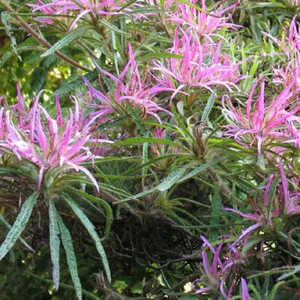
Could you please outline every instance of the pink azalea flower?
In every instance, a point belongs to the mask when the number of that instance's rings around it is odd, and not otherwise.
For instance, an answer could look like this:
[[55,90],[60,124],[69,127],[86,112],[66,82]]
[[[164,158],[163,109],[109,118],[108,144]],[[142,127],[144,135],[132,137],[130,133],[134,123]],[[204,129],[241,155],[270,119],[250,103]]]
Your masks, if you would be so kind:
[[118,78],[103,70],[98,66],[97,66],[101,73],[110,78],[115,84],[115,89],[106,94],[104,94],[100,91],[96,89],[90,84],[86,78],[83,79],[89,90],[90,96],[99,100],[101,104],[91,104],[95,108],[99,110],[93,113],[99,117],[106,116],[119,109],[121,105],[127,102],[135,107],[140,108],[144,115],[155,117],[160,123],[161,121],[158,112],[164,112],[169,115],[172,115],[169,111],[161,107],[152,100],[155,95],[163,91],[170,90],[168,88],[156,86],[153,87],[149,85],[147,74],[145,72],[143,77],[141,77],[130,43],[128,47],[129,53],[129,60]]
[[[111,143],[110,141],[104,140],[93,140],[92,135],[92,125],[95,119],[83,120],[78,102],[75,99],[75,111],[69,110],[69,118],[64,122],[61,114],[59,102],[57,98],[57,114],[56,119],[51,118],[47,111],[38,102],[39,94],[36,98],[32,107],[29,111],[25,109],[22,98],[18,89],[19,102],[10,110],[6,110],[2,107],[0,111],[0,132],[1,138],[0,147],[5,151],[13,152],[19,160],[25,159],[33,163],[39,168],[38,185],[39,190],[46,172],[55,168],[60,168],[62,172],[71,169],[82,172],[88,177],[98,190],[98,185],[92,174],[85,168],[79,165],[80,163],[91,160],[94,156],[90,150],[89,142],[102,142]],[[16,110],[18,121],[16,125],[13,119],[13,114]],[[28,116],[30,118],[22,118]]]
[[[240,78],[239,73],[239,64],[234,64],[229,57],[221,53],[222,40],[217,45],[211,44],[202,44],[198,37],[194,37],[191,33],[177,28],[175,34],[172,47],[169,52],[176,55],[179,55],[183,58],[169,58],[165,60],[166,64],[159,61],[154,62],[154,66],[153,70],[158,71],[160,75],[154,76],[160,86],[175,90],[172,98],[181,90],[184,88],[195,87],[205,88],[209,90],[213,93],[212,86],[225,86],[229,91],[233,87],[237,88],[235,84]],[[183,37],[179,37],[181,33]]]
[[223,112],[227,119],[231,124],[225,126],[225,136],[233,137],[236,142],[247,147],[251,147],[257,141],[257,145],[258,153],[261,154],[264,141],[269,140],[274,140],[278,139],[282,141],[288,141],[291,136],[291,134],[288,129],[291,121],[299,119],[295,115],[300,109],[300,105],[296,103],[297,91],[293,90],[295,78],[289,85],[285,87],[281,93],[276,97],[270,105],[267,105],[264,94],[265,82],[262,82],[259,95],[253,107],[252,104],[254,92],[258,84],[258,80],[253,86],[249,94],[249,97],[246,104],[246,110],[244,113],[242,108],[235,108],[229,98],[223,97]]

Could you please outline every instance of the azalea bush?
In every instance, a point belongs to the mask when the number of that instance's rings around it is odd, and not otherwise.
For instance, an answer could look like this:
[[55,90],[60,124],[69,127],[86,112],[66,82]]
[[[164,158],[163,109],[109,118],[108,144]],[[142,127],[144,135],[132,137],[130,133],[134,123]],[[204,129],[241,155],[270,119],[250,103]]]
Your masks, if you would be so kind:
[[65,299],[69,298],[86,299],[282,299],[299,297],[300,205],[299,177],[300,173],[300,1],[211,1],[207,0],[67,1],[0,1],[2,23],[0,38],[4,46],[0,53],[2,93],[0,100],[0,208],[1,234],[0,257],[3,268],[0,272],[2,299],[17,299],[22,293],[34,299]]

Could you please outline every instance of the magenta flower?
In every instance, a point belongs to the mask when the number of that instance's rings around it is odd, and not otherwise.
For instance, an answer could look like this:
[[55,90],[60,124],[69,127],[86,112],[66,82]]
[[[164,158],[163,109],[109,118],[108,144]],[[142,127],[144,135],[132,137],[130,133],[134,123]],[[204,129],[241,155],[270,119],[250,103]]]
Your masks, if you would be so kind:
[[[160,86],[175,90],[173,94],[172,98],[181,90],[184,88],[195,87],[205,88],[214,93],[210,86],[225,86],[229,91],[233,87],[237,88],[235,84],[240,78],[238,68],[239,70],[239,64],[234,64],[229,57],[221,53],[222,40],[217,45],[211,44],[202,44],[198,37],[194,37],[191,33],[177,28],[175,34],[172,47],[169,52],[173,54],[181,56],[183,58],[172,58],[166,59],[166,65],[159,61],[154,62],[154,70],[158,71],[160,75],[154,76]],[[179,37],[181,33],[183,37]]]
[[241,278],[242,295],[242,300],[251,300],[248,289],[247,283],[245,279],[243,278]]
[[[75,99],[75,111],[69,110],[69,118],[64,122],[61,114],[59,102],[57,98],[57,114],[56,119],[51,118],[48,113],[38,102],[39,93],[34,102],[33,106],[29,111],[25,109],[22,98],[19,93],[19,100],[18,104],[12,107],[12,110],[1,108],[0,113],[0,131],[1,141],[0,146],[3,151],[7,151],[13,153],[20,160],[24,159],[31,162],[39,168],[38,183],[38,189],[40,189],[45,173],[56,168],[60,169],[59,173],[63,173],[69,169],[73,169],[78,172],[83,172],[88,177],[98,190],[98,185],[94,177],[88,170],[80,165],[80,163],[91,160],[94,156],[90,150],[89,146],[89,142],[104,142],[111,143],[110,141],[94,139],[92,137],[92,125],[95,119],[91,119],[83,120],[78,102]],[[16,110],[18,122],[15,124],[12,114]]]
[[[291,134],[289,128],[291,127],[290,122],[294,120],[298,120],[297,113],[300,109],[300,105],[296,103],[295,98],[297,94],[294,88],[295,78],[289,85],[285,87],[281,93],[277,96],[271,104],[267,106],[264,94],[265,82],[262,82],[259,95],[252,110],[252,104],[254,92],[258,84],[258,80],[253,86],[250,92],[246,105],[246,110],[244,113],[241,108],[235,108],[231,102],[230,98],[223,97],[223,112],[226,118],[231,124],[225,126],[225,136],[233,137],[236,142],[250,148],[256,141],[257,143],[258,154],[262,154],[262,147],[264,142],[274,140],[289,141]],[[226,101],[228,106],[226,107]]]
[[293,89],[296,91],[300,89],[300,54],[298,53],[286,66],[279,69],[274,69],[274,73],[273,82],[279,84],[283,86],[288,86],[291,82],[295,82],[294,83]]
[[284,34],[284,38],[281,40],[275,38],[269,34],[265,32],[263,32],[263,34],[273,40],[277,46],[283,50],[286,55],[290,58],[296,56],[294,55],[299,55],[300,47],[300,25],[296,21],[297,15],[295,15],[290,24],[289,29],[288,35]]
[[[269,199],[269,195],[271,186],[275,178],[275,174],[271,174],[269,178],[266,185],[261,188],[264,189],[264,196],[263,200],[258,205],[254,203],[252,205],[253,213],[244,213],[239,210],[230,208],[225,208],[224,210],[233,212],[239,215],[245,219],[251,220],[257,222],[244,230],[243,230],[241,234],[230,247],[233,251],[239,243],[239,242],[248,238],[250,234],[260,227],[267,226],[273,226],[272,220],[280,215],[280,202],[277,197],[274,199]],[[271,206],[272,210],[273,208],[273,212],[269,211]],[[269,200],[273,202],[269,204]]]
[[115,84],[115,89],[106,94],[104,94],[100,91],[96,89],[90,84],[86,78],[82,78],[89,89],[89,93],[92,99],[96,98],[102,104],[90,104],[93,108],[97,110],[94,114],[101,118],[106,116],[115,111],[120,111],[120,107],[126,102],[137,108],[141,109],[143,115],[152,116],[156,118],[160,123],[161,121],[158,112],[164,112],[169,115],[173,115],[169,111],[161,107],[152,100],[155,95],[161,92],[171,90],[167,88],[156,86],[152,87],[149,85],[149,81],[146,73],[144,73],[144,77],[141,77],[130,43],[128,47],[129,60],[118,78],[103,70],[98,65],[97,67],[103,74],[111,79]]
[[[297,191],[293,192],[289,192],[288,183],[284,170],[282,163],[279,160],[279,166],[282,183],[281,182],[282,188],[282,193],[280,193],[279,194],[279,199],[281,195],[282,194],[283,194],[284,209],[284,213],[287,215],[296,215],[300,214],[300,192]],[[295,186],[299,186],[299,180],[294,178]]]
[[300,0],[288,0],[288,3],[289,1],[291,5],[295,6],[299,6],[300,4]]
[[196,280],[193,284],[200,282],[206,282],[208,286],[195,290],[195,294],[201,294],[211,292],[209,291],[215,292],[219,290],[226,300],[231,298],[231,294],[234,286],[234,281],[232,281],[226,293],[225,290],[226,282],[229,273],[233,266],[237,264],[242,262],[242,260],[234,258],[230,255],[229,255],[222,260],[220,256],[223,245],[222,243],[215,249],[204,236],[200,236],[203,241],[203,247],[207,247],[212,254],[213,255],[212,262],[210,263],[205,250],[202,251],[202,260],[204,272],[204,278]]
[[[198,35],[208,37],[211,41],[210,35],[215,34],[220,30],[225,27],[233,28],[242,27],[228,22],[228,20],[231,16],[231,14],[225,17],[224,14],[229,11],[233,9],[237,6],[238,2],[225,8],[219,8],[218,10],[214,10],[207,13],[206,0],[201,0],[201,11],[185,3],[180,3],[175,11],[169,14],[168,12],[169,20],[187,28],[193,31]],[[197,5],[199,1],[193,0],[190,2]]]
[[288,60],[289,61],[287,65],[277,69],[274,69],[274,77],[273,81],[278,84],[285,86],[294,80],[294,87],[295,91],[300,89],[300,24],[296,23],[296,15],[292,20],[290,24],[288,36],[285,35],[282,41],[278,40],[266,33],[265,34],[273,40],[284,52],[287,56]]
[[[38,11],[49,15],[66,15],[75,16],[71,24],[70,23],[69,31],[73,29],[76,24],[84,15],[89,14],[102,16],[122,14],[129,9],[127,7],[125,10],[119,11],[124,4],[122,0],[103,0],[99,1],[81,0],[74,1],[70,0],[55,0],[49,1],[45,3],[40,0],[38,0],[36,4],[29,4],[32,8],[34,12]],[[45,17],[38,18],[39,21],[44,22],[48,24],[52,24],[54,22],[49,18]]]

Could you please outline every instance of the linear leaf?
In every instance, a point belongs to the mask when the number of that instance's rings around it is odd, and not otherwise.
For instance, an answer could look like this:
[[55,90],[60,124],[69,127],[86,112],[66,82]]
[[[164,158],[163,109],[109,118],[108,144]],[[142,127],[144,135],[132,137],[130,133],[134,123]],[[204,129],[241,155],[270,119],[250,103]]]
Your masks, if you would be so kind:
[[157,189],[160,191],[165,191],[172,187],[173,185],[177,183],[179,179],[181,179],[186,169],[187,168],[179,168],[170,173],[156,188]]
[[198,167],[197,167],[185,176],[178,181],[178,183],[179,183],[191,178],[196,175],[204,171],[220,162],[222,160],[220,157],[219,159],[215,159],[214,161],[204,164],[203,164]]
[[7,11],[3,11],[2,13],[1,11],[1,20],[5,28],[5,30],[7,34],[11,41],[12,48],[14,52],[20,61],[23,61],[18,53],[17,48],[17,44],[16,39],[12,32],[12,28],[10,24],[9,23],[10,16]]
[[67,261],[68,266],[75,290],[77,298],[80,300],[82,299],[82,288],[80,280],[78,273],[77,262],[72,241],[72,238],[70,233],[68,229],[63,222],[62,218],[58,215],[57,220],[61,236],[62,243],[65,250]]
[[25,228],[31,215],[33,209],[37,201],[39,194],[38,192],[34,192],[24,203],[13,225],[7,235],[5,239],[0,248],[0,260],[2,260],[15,244],[18,239]]
[[100,203],[104,208],[106,212],[106,219],[105,234],[104,238],[108,238],[108,237],[110,233],[111,226],[113,219],[113,213],[110,205],[104,200],[98,197],[96,197],[85,192],[74,188],[69,186],[68,189],[69,190],[74,193],[82,196],[91,201],[96,203]]
[[50,254],[53,267],[52,274],[52,276],[54,284],[56,290],[58,290],[60,278],[60,268],[59,264],[60,250],[60,246],[59,231],[57,217],[57,212],[53,201],[49,201],[49,223],[50,245]]
[[109,265],[105,251],[103,247],[100,239],[96,231],[95,230],[94,226],[79,206],[66,194],[64,194],[65,196],[64,198],[73,211],[80,220],[85,228],[86,228],[90,235],[94,241],[98,252],[101,257],[104,268],[109,282],[111,282],[111,273]]
[[41,57],[45,57],[49,55],[54,54],[54,52],[66,46],[72,42],[74,40],[87,33],[88,28],[86,26],[84,27],[80,27],[77,29],[73,31],[61,39],[57,42],[50,48],[42,54],[41,53]]
[[171,145],[173,146],[182,148],[182,145],[179,144],[170,140],[164,139],[155,138],[147,137],[137,137],[135,138],[129,138],[125,140],[115,142],[113,145],[118,146],[133,145],[138,144],[142,144],[147,142],[150,143],[155,143]]
[[[11,226],[6,220],[2,214],[0,214],[0,222],[9,229],[11,228]],[[21,238],[19,238],[23,245],[27,247],[30,250],[34,252],[35,252],[34,249],[33,249],[28,245],[24,239],[20,237]]]
[[125,35],[128,35],[128,33],[120,29],[116,26],[102,18],[103,19],[99,19],[99,22],[106,26],[111,30],[118,33]]
[[221,199],[220,192],[218,188],[215,188],[214,193],[211,200],[211,212],[210,223],[211,229],[210,236],[210,240],[212,240],[212,241],[217,239],[218,233],[217,229],[220,224],[221,209],[222,205]]
[[208,120],[209,116],[210,113],[212,109],[214,104],[215,97],[214,93],[213,95],[212,93],[208,99],[207,103],[202,114],[201,119],[202,122],[206,122]]

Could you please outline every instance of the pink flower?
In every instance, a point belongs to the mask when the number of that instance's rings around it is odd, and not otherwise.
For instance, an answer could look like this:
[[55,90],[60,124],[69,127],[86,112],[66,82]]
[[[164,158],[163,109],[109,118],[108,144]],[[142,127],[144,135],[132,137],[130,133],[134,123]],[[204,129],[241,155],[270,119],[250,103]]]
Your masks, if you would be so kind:
[[300,53],[298,53],[286,66],[279,69],[274,69],[274,73],[273,82],[274,82],[283,86],[287,86],[288,85],[293,81],[294,81],[294,85],[293,87],[295,91],[299,90],[300,88]]
[[279,47],[283,49],[285,54],[286,54],[289,61],[287,65],[280,68],[274,69],[274,82],[281,85],[285,86],[294,80],[294,90],[300,89],[300,24],[296,22],[296,15],[292,20],[290,24],[288,36],[285,35],[283,41],[278,41],[280,40],[274,38],[265,32],[265,34],[273,40]]
[[[23,105],[20,93],[18,105],[13,106],[11,110],[2,108],[0,111],[0,125],[1,139],[0,146],[4,151],[8,151],[16,155],[19,160],[24,159],[31,162],[39,168],[38,185],[38,189],[40,189],[45,173],[56,168],[60,168],[60,174],[72,168],[77,172],[82,171],[98,189],[98,185],[92,174],[85,168],[79,165],[80,163],[91,160],[95,156],[90,152],[89,142],[102,142],[111,143],[110,141],[104,140],[93,140],[92,135],[92,125],[95,119],[82,119],[82,114],[78,103],[75,99],[75,111],[69,110],[69,118],[63,122],[59,103],[57,98],[57,112],[56,119],[51,118],[47,111],[38,102],[39,93],[34,102],[32,107],[28,112]],[[15,124],[12,114],[16,110],[18,122]]]
[[103,117],[108,115],[115,111],[120,111],[120,108],[127,102],[142,111],[143,115],[152,116],[156,118],[160,123],[161,121],[158,112],[164,112],[169,115],[172,115],[169,111],[161,107],[151,99],[157,94],[163,91],[170,90],[168,88],[156,86],[153,87],[149,85],[149,81],[146,72],[142,78],[141,76],[130,43],[128,47],[129,56],[129,60],[118,78],[111,74],[103,70],[98,66],[97,66],[101,73],[110,78],[115,83],[115,89],[106,94],[104,94],[100,91],[96,89],[90,84],[86,78],[83,79],[89,90],[90,96],[99,100],[101,104],[92,104],[93,108],[98,110],[93,114],[99,117]]
[[203,247],[207,247],[213,256],[211,264],[207,256],[206,250],[203,250],[201,254],[204,272],[204,278],[196,280],[194,284],[201,281],[201,283],[206,282],[208,286],[199,289],[195,289],[195,294],[201,294],[211,292],[209,291],[215,292],[219,290],[225,299],[230,299],[231,295],[234,285],[234,281],[231,282],[227,291],[225,291],[226,281],[228,279],[228,275],[231,269],[237,264],[242,262],[240,258],[233,257],[229,254],[225,255],[223,259],[220,257],[223,244],[222,243],[215,249],[204,236],[200,236],[203,241]]
[[[205,0],[201,0],[201,11],[194,7],[185,3],[178,4],[178,8],[173,12],[168,14],[170,21],[177,23],[183,26],[188,28],[196,33],[196,34],[207,37],[211,40],[210,35],[217,33],[220,30],[225,27],[236,28],[240,26],[227,22],[231,15],[224,17],[223,15],[227,12],[233,9],[237,6],[238,2],[226,8],[222,8],[217,10],[210,11],[208,14],[206,5]],[[199,1],[195,0],[191,0],[191,4],[197,5]]]
[[[69,32],[83,16],[87,14],[91,14],[95,16],[102,16],[122,14],[129,9],[127,8],[124,10],[120,11],[123,4],[125,3],[121,0],[103,0],[99,1],[81,0],[74,1],[70,0],[55,0],[49,1],[45,3],[40,0],[38,0],[36,4],[29,4],[29,6],[33,8],[33,12],[39,11],[45,14],[56,15],[69,15],[75,17],[70,25]],[[53,22],[51,18],[43,17],[38,19],[39,21],[44,22],[48,24],[52,24]]]
[[288,36],[284,31],[284,36],[282,40],[277,39],[265,32],[263,32],[263,34],[273,40],[279,48],[281,48],[288,57],[290,58],[296,55],[299,55],[300,45],[300,26],[296,21],[297,15],[295,15],[290,24],[289,29]]
[[[285,87],[281,93],[273,100],[271,104],[267,106],[264,93],[265,83],[264,81],[262,82],[259,94],[253,109],[252,109],[252,104],[254,92],[258,84],[258,80],[253,86],[250,92],[246,105],[246,110],[244,113],[242,108],[235,108],[229,98],[223,97],[222,101],[223,105],[223,112],[227,119],[231,124],[225,126],[225,135],[234,138],[235,141],[246,147],[251,147],[257,141],[257,145],[258,153],[261,154],[264,141],[269,140],[275,140],[288,141],[292,136],[289,129],[291,127],[290,122],[299,118],[295,115],[300,109],[300,105],[296,104],[297,95],[297,91],[293,90],[295,78],[289,85]],[[226,108],[226,102],[228,106]]]
[[300,4],[300,0],[287,0],[294,6],[299,6]]
[[[221,52],[222,40],[217,45],[211,44],[202,44],[198,37],[194,37],[191,33],[177,28],[175,34],[172,47],[169,52],[180,56],[177,58],[170,58],[166,59],[166,65],[159,61],[155,61],[153,70],[158,71],[158,75],[154,75],[155,78],[160,86],[175,90],[173,94],[172,98],[181,90],[184,88],[195,87],[205,88],[214,93],[210,86],[224,86],[230,91],[232,87],[236,87],[235,83],[240,79],[239,72],[239,64],[234,64],[228,56],[222,54]],[[181,33],[183,37],[179,37]]]
[[[228,244],[228,251],[223,252],[223,243],[219,244],[215,249],[204,236],[200,236],[203,241],[203,247],[207,247],[209,252],[211,252],[212,260],[211,262],[209,261],[206,250],[202,251],[203,276],[195,281],[194,285],[199,282],[203,285],[208,285],[199,289],[195,288],[195,294],[206,294],[210,292],[217,294],[221,293],[225,299],[231,299],[231,295],[236,284],[236,282],[231,276],[233,273],[236,277],[238,265],[244,263],[244,259],[243,259],[239,250],[230,244]],[[224,236],[220,238],[224,238]]]
[[[298,191],[292,192],[289,191],[287,178],[286,177],[282,163],[279,160],[279,166],[282,183],[281,182],[282,189],[282,193],[278,194],[280,199],[281,194],[283,194],[284,209],[284,213],[287,215],[296,215],[300,214],[300,194]],[[294,178],[295,185],[298,186],[299,184],[299,180]]]

